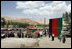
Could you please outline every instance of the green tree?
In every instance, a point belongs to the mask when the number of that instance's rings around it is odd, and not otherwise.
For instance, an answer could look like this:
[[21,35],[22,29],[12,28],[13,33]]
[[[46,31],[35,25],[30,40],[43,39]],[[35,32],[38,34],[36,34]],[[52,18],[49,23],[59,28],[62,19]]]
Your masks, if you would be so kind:
[[24,28],[25,28],[31,24],[25,23],[18,23],[18,26]]
[[65,21],[67,29],[71,29],[71,11],[70,13],[66,12],[63,14],[63,20]]
[[6,24],[5,18],[1,18],[1,25],[3,28]]

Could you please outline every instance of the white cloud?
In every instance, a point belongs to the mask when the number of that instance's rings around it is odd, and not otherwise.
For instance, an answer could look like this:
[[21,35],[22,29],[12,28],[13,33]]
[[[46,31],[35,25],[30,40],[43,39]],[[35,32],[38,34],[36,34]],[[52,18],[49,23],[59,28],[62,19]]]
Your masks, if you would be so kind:
[[67,6],[65,1],[53,1],[53,2],[49,4],[50,3],[46,3],[42,1],[28,1],[24,2],[17,2],[17,4],[16,8],[21,9],[23,9],[22,13],[27,14],[28,15],[29,13],[29,17],[31,15],[32,16],[33,15],[41,17],[44,16],[42,17],[47,17],[48,19],[51,18],[55,18],[62,17],[62,14],[67,11],[68,12],[72,11],[71,10],[71,4],[68,5]]
[[67,10],[67,12],[70,12],[71,10],[71,4],[69,4]]
[[55,5],[63,3],[63,1],[54,1],[50,4],[54,6]]
[[15,8],[34,8],[42,6],[44,6],[44,2],[42,1],[27,1],[25,2],[17,2],[17,7]]

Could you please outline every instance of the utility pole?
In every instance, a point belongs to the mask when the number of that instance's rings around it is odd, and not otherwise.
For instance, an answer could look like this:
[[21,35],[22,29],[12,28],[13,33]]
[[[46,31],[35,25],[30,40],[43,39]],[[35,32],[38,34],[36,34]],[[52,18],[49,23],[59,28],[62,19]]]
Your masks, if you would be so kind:
[[5,20],[7,21],[6,25],[8,29],[8,26],[9,20]]
[[46,19],[46,18],[44,18],[44,27],[45,29]]

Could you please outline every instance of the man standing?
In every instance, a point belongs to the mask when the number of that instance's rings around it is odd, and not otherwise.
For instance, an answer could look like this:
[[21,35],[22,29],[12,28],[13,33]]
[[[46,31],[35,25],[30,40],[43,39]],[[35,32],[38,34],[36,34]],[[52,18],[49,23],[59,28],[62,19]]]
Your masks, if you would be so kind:
[[66,39],[65,40],[65,35],[63,35],[63,43],[65,43]]
[[49,39],[51,35],[51,34],[49,31]]
[[46,37],[46,29],[44,29],[44,34]]
[[62,33],[62,41],[64,44],[66,40],[65,37],[65,32],[62,28],[61,35]]
[[17,35],[19,38],[23,38],[24,36],[24,35],[21,31],[21,30],[20,28],[20,32],[17,33]]
[[52,41],[54,41],[54,34],[52,34]]
[[43,31],[41,29],[39,35],[40,33],[40,37],[42,37],[43,33]]

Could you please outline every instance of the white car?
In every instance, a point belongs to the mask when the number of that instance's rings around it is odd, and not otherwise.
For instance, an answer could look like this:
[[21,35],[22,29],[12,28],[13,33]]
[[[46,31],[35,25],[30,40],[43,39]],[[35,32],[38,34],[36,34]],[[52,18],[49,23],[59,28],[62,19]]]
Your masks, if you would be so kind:
[[3,34],[5,33],[1,34],[1,38],[5,38],[5,34]]

